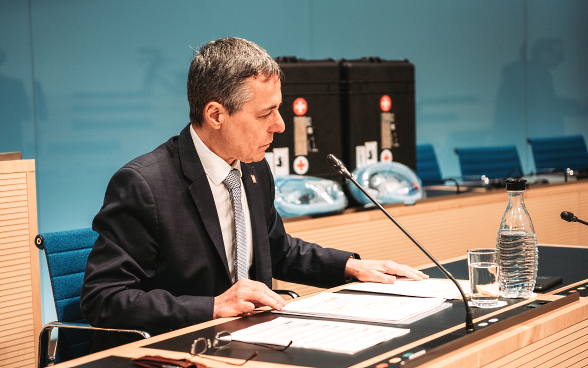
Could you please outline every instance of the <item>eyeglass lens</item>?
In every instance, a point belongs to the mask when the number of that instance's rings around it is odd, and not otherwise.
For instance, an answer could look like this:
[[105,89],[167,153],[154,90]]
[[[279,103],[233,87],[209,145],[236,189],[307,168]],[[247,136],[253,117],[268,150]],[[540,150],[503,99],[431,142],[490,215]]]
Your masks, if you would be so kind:
[[222,331],[218,333],[217,333],[214,339],[213,346],[215,349],[220,350],[229,347],[232,341],[232,337],[230,332],[228,331]]
[[204,354],[208,349],[213,348],[216,350],[220,350],[226,348],[230,346],[232,340],[231,335],[229,331],[221,331],[215,335],[214,341],[211,344],[211,340],[203,337],[200,337],[193,341],[190,352],[193,355],[197,355]]

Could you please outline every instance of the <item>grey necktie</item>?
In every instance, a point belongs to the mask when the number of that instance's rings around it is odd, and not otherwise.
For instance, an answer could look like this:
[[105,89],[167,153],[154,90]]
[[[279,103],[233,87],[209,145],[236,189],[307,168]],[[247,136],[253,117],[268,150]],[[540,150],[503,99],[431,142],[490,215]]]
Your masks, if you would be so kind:
[[232,204],[234,215],[234,219],[235,239],[234,243],[236,248],[236,256],[234,262],[235,267],[236,281],[242,278],[247,278],[248,274],[247,267],[247,244],[245,219],[242,208],[241,199],[241,182],[239,172],[237,169],[232,169],[222,183],[227,187]]

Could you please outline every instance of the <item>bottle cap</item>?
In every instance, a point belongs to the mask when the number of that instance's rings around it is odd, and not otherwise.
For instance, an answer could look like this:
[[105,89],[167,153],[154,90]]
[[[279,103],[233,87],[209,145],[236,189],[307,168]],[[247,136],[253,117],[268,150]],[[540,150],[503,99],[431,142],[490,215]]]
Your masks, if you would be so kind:
[[525,189],[525,185],[527,181],[524,179],[515,179],[517,180],[507,179],[509,180],[505,180],[506,188],[507,191],[524,191]]

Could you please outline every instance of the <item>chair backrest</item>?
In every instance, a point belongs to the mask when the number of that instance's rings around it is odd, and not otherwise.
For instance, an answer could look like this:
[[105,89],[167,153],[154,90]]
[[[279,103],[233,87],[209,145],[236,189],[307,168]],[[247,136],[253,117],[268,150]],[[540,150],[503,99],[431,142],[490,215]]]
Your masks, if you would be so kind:
[[490,179],[497,179],[523,175],[522,168],[516,146],[503,146],[472,148],[455,148],[459,158],[461,170],[464,180],[471,180],[479,178],[483,175]]
[[[40,234],[36,238],[36,245],[45,252],[49,274],[58,322],[87,323],[80,310],[80,295],[88,256],[92,247],[98,236],[91,228],[75,230]],[[86,355],[90,352],[90,342],[94,331],[66,329],[59,329],[56,362],[63,361]]]
[[579,170],[588,168],[588,151],[583,135],[546,138],[537,138],[529,139],[532,148],[535,165],[537,172],[554,171],[564,171],[569,168],[573,170]]
[[444,183],[434,148],[431,144],[424,144],[416,146],[416,160],[417,174],[424,185],[436,185]]

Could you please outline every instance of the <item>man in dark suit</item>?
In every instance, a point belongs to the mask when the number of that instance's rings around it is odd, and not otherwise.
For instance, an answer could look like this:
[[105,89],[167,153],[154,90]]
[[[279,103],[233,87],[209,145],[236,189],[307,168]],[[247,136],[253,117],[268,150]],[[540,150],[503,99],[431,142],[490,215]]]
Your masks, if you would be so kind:
[[[329,249],[291,237],[285,232],[282,221],[274,207],[274,182],[264,155],[275,134],[284,131],[284,123],[278,111],[281,101],[281,70],[272,58],[260,47],[246,40],[229,38],[207,43],[193,59],[188,76],[188,96],[191,122],[182,132],[151,152],[132,161],[115,173],[108,186],[103,207],[94,219],[93,229],[100,234],[89,256],[81,296],[82,312],[91,325],[100,327],[138,329],[157,334],[217,318],[245,315],[262,305],[280,310],[286,302],[270,289],[272,278],[322,287],[332,287],[353,279],[394,283],[394,275],[404,275],[417,279],[427,277],[419,271],[388,261],[361,261],[352,253]],[[93,350],[99,350],[129,341],[123,334],[114,338],[96,333]],[[234,193],[225,182],[234,172],[240,186]]]

